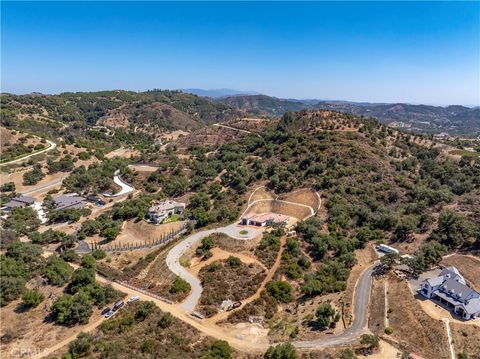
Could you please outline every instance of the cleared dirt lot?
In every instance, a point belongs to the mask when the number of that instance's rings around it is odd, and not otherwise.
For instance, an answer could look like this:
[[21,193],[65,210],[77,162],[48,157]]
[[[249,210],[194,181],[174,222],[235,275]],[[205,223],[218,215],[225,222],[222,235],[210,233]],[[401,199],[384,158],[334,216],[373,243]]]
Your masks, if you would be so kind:
[[313,191],[309,189],[301,189],[282,195],[277,198],[281,200],[298,203],[306,205],[312,207],[315,211],[319,209],[320,205],[320,199],[318,195]]
[[311,215],[311,212],[309,208],[291,203],[287,203],[274,200],[268,200],[264,201],[262,201],[253,203],[248,209],[244,215],[245,216],[262,213],[271,212],[282,214],[301,220]]
[[413,352],[428,358],[444,359],[450,358],[450,354],[446,332],[444,324],[441,320],[435,320],[425,313],[417,301],[413,297],[406,281],[393,276],[389,276],[388,297],[389,308],[392,308],[389,317],[390,326],[394,331],[391,337],[395,339],[402,347],[411,352]]
[[184,223],[180,221],[158,225],[154,225],[143,221],[137,221],[129,220],[124,223],[121,234],[113,241],[108,244],[110,245],[141,244],[151,242],[160,239],[162,235],[165,235],[181,228]]
[[480,327],[474,326],[455,323],[450,323],[454,345],[456,353],[463,353],[467,354],[468,358],[480,358]]

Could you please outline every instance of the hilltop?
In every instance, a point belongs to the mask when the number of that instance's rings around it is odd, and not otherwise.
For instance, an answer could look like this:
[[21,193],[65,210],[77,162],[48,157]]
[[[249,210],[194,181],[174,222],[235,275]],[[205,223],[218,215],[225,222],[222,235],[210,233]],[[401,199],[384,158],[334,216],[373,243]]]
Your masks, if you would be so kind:
[[382,123],[410,131],[417,132],[425,132],[437,134],[444,133],[454,136],[474,137],[480,135],[480,107],[471,108],[463,106],[449,106],[445,107],[424,105],[415,105],[403,103],[360,103],[344,101],[329,101],[284,99],[262,95],[253,96],[236,96],[218,99],[218,101],[233,107],[254,113],[259,116],[279,116],[288,111],[323,109],[332,110],[355,114],[359,116],[376,118]]

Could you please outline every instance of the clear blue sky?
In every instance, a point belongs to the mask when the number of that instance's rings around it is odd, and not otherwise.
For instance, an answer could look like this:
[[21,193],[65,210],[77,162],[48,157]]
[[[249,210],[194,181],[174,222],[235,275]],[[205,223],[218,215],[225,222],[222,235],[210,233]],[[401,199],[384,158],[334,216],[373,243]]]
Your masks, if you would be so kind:
[[79,91],[114,89],[144,90],[154,88],[170,89],[195,87],[208,89],[221,88],[252,90],[279,97],[337,99],[361,101],[475,105],[480,103],[480,2],[413,2],[262,3],[189,3],[129,2],[82,3],[40,2],[26,3],[1,1],[1,81],[2,91],[13,93]]

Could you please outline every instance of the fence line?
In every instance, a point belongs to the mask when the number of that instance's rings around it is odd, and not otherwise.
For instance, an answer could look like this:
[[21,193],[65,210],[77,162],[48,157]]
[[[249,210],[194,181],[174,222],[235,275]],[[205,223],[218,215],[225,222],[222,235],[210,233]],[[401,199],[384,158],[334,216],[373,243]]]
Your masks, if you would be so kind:
[[161,296],[150,292],[144,289],[140,288],[137,287],[125,282],[117,280],[112,280],[115,282],[123,286],[127,287],[131,289],[142,293],[146,295],[162,301],[168,304],[172,304],[174,303],[170,300]]
[[136,250],[153,248],[163,246],[167,244],[174,239],[187,231],[186,224],[183,224],[178,230],[173,230],[169,233],[161,235],[159,239],[155,240],[151,240],[146,242],[142,244],[134,244],[130,243],[124,244],[106,245],[102,245],[97,243],[91,243],[89,247],[90,247],[93,252],[96,249],[100,249],[106,252],[120,252]]

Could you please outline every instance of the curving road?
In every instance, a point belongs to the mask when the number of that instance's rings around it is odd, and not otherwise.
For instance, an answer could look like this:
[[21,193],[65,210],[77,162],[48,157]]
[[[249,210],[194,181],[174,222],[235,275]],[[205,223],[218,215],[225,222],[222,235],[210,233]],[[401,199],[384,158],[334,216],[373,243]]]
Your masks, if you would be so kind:
[[132,192],[136,189],[123,181],[122,181],[120,177],[120,172],[118,169],[115,173],[114,178],[114,183],[115,183],[121,187],[121,191],[113,194],[105,193],[102,194],[106,197],[115,197],[127,194]]
[[190,285],[192,290],[187,298],[181,303],[181,307],[188,312],[193,312],[202,293],[202,288],[200,280],[189,272],[180,263],[180,259],[184,253],[188,251],[191,247],[209,235],[216,233],[222,233],[236,239],[247,240],[257,237],[262,232],[253,228],[242,228],[242,230],[246,230],[247,234],[240,236],[236,224],[232,224],[227,226],[209,230],[206,230],[192,234],[179,243],[170,250],[167,256],[166,261],[168,268],[175,274],[187,281]]
[[[45,139],[46,141],[50,146],[37,152],[32,153],[24,156],[20,158],[4,163],[0,164],[0,167],[8,165],[15,163],[22,162],[30,157],[38,155],[54,149],[55,147],[56,149],[57,144],[52,141]],[[43,139],[39,137],[34,135],[33,136],[38,138],[39,139]]]

